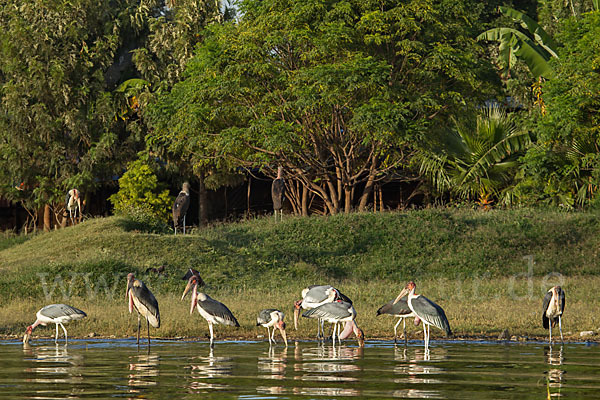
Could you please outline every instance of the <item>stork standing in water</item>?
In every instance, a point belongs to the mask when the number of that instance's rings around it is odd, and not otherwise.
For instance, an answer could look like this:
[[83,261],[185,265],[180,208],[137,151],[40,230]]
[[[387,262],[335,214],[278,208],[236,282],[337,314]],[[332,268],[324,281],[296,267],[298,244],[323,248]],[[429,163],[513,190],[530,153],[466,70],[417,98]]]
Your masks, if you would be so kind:
[[38,311],[36,315],[37,319],[33,324],[27,327],[23,340],[24,345],[28,343],[33,332],[39,324],[45,326],[49,323],[54,323],[56,326],[56,330],[55,343],[58,343],[58,326],[61,326],[65,335],[65,345],[68,341],[66,329],[63,324],[68,322],[84,318],[88,315],[83,311],[71,306],[64,304],[53,304],[44,307]]
[[214,341],[213,324],[223,324],[238,327],[240,326],[237,320],[229,309],[222,303],[199,291],[198,293],[199,277],[193,274],[189,279],[186,287],[183,293],[181,300],[183,300],[188,292],[192,289],[192,295],[190,313],[191,315],[196,307],[199,314],[208,322],[210,334],[210,344],[212,347]]
[[185,182],[174,203],[172,212],[175,235],[177,232],[177,228],[183,226],[183,234],[185,234],[186,228],[186,214],[188,210],[190,202],[190,198],[189,183]]
[[561,338],[561,342],[563,342],[563,338],[561,322],[561,317],[563,313],[565,305],[565,293],[560,286],[554,286],[547,292],[543,300],[542,313],[542,317],[543,327],[549,330],[549,342],[552,343],[552,328],[555,327],[557,322],[558,322]]
[[[333,330],[332,339],[334,347],[335,343],[336,331],[338,338],[338,344],[341,344],[341,340],[347,338],[353,331],[356,336],[358,341],[359,347],[364,347],[364,333],[358,326],[355,321],[357,313],[352,304],[339,300],[330,303],[326,303],[311,309],[303,313],[303,317],[312,318],[318,318],[321,320],[329,322],[333,324]],[[338,324],[343,322],[345,323],[343,332],[339,331]]]
[[[284,313],[276,309],[265,309],[260,311],[257,318],[257,326],[262,326],[267,328],[269,340],[269,344],[276,343],[274,337],[276,327],[280,331],[286,347],[288,346],[286,331],[285,332],[286,325],[284,321]],[[273,329],[272,334],[269,329],[271,326]]]
[[74,224],[74,219],[80,217],[81,211],[81,205],[80,192],[75,188],[68,191],[66,198],[65,208],[69,213],[69,217],[73,226]]
[[[302,298],[294,303],[294,324],[296,331],[298,328],[298,321],[300,309],[309,310],[324,304],[326,303],[330,303],[337,300],[341,300],[352,304],[352,300],[351,300],[337,289],[329,285],[312,285],[302,290]],[[323,321],[320,320],[318,324],[318,331],[317,338],[324,337],[323,326]]]
[[160,328],[160,316],[158,303],[154,296],[142,281],[135,279],[134,273],[129,273],[127,277],[128,283],[126,292],[126,296],[128,300],[128,308],[130,313],[132,313],[134,306],[138,314],[137,344],[139,345],[140,332],[141,326],[141,316],[143,316],[147,321],[148,345],[150,345],[150,333],[149,328],[151,324],[155,328]]
[[406,318],[415,317],[415,327],[420,323],[420,319],[417,317],[415,315],[409,307],[407,301],[407,295],[399,299],[398,298],[384,305],[377,310],[377,316],[384,314],[395,316],[399,318],[397,322],[394,327],[394,343],[397,343],[397,328],[400,323],[403,322],[403,337],[406,343],[407,339],[406,334]]
[[448,336],[452,335],[451,329],[444,310],[438,305],[424,296],[415,294],[416,284],[411,280],[401,292],[395,300],[393,304],[398,303],[404,296],[408,295],[407,300],[408,306],[415,316],[423,322],[425,351],[429,352],[429,335],[430,325],[433,325],[445,331],[447,337]]
[[279,211],[281,221],[283,218],[283,203],[285,196],[285,181],[282,176],[283,172],[283,167],[279,166],[277,178],[273,180],[271,190],[275,220],[277,221],[277,216]]

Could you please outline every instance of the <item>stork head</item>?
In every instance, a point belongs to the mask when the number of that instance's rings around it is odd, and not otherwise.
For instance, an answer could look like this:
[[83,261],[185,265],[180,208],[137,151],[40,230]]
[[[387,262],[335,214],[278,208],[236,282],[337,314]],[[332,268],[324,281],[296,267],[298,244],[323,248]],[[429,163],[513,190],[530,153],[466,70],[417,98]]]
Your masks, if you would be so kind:
[[298,328],[298,322],[300,310],[301,309],[302,299],[301,299],[294,302],[294,324],[296,331]]
[[355,330],[354,331],[357,338],[359,347],[364,347],[365,339],[364,333],[362,329],[356,326]]
[[186,192],[189,196],[190,190],[190,186],[189,181],[188,183],[187,181],[183,183],[182,187],[182,191]]
[[28,344],[30,340],[30,338],[34,328],[33,325],[31,325],[27,327],[27,328],[23,338],[23,344]]
[[128,308],[130,313],[134,312],[133,311],[133,297],[130,291],[132,290],[133,284],[135,280],[135,277],[133,273],[129,273],[127,277],[126,298],[128,302]]
[[284,321],[283,320],[279,320],[275,325],[280,331],[286,347],[288,346],[286,331],[286,325]]
[[414,293],[414,291],[416,287],[415,283],[413,281],[409,281],[406,285],[401,292],[394,301],[393,304],[395,304],[402,299],[402,298],[410,293]]

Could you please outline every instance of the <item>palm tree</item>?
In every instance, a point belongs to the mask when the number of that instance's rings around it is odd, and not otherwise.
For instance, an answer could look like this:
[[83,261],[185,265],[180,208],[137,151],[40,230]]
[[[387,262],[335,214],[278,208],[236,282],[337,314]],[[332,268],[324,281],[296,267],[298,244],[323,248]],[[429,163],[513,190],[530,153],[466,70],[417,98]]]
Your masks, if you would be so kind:
[[469,200],[478,199],[479,204],[488,206],[491,201],[490,196],[498,198],[503,190],[507,189],[514,179],[518,164],[517,159],[521,152],[530,141],[528,133],[518,130],[511,116],[498,106],[486,106],[477,118],[476,126],[471,128],[455,121],[455,129],[445,133],[431,144],[428,149],[419,152],[421,174],[428,178],[439,192],[448,192]]

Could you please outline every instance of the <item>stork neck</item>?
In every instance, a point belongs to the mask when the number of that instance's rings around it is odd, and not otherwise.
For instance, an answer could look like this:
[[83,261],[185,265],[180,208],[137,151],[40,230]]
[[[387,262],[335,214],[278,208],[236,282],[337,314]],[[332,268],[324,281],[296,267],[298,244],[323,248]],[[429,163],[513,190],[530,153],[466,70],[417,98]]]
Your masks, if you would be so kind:
[[38,319],[36,319],[36,321],[31,325],[32,331],[36,329],[38,325],[39,326],[42,322]]

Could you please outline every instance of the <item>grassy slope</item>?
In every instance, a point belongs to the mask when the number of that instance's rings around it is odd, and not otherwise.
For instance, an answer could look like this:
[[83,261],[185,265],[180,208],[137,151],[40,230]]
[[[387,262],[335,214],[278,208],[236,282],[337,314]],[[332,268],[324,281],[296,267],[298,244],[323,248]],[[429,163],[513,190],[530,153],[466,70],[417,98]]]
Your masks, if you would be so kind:
[[[444,307],[456,333],[494,335],[505,328],[516,334],[543,335],[540,323],[541,298],[548,286],[561,281],[567,293],[565,331],[596,330],[600,328],[600,319],[593,313],[600,299],[596,288],[600,282],[600,269],[597,261],[600,238],[599,216],[594,213],[562,213],[532,210],[478,212],[467,210],[426,210],[401,213],[339,215],[327,218],[289,218],[277,225],[269,218],[234,224],[218,225],[187,236],[157,235],[128,231],[127,222],[116,217],[90,220],[75,227],[36,236],[26,241],[14,240],[0,249],[0,327],[0,334],[20,333],[41,306],[53,302],[66,302],[88,311],[89,318],[70,327],[73,335],[84,335],[89,332],[120,336],[133,334],[134,317],[127,315],[124,294],[126,273],[133,271],[148,284],[160,302],[163,324],[157,336],[203,336],[208,329],[196,314],[190,324],[189,303],[178,300],[185,284],[179,278],[188,267],[198,268],[209,285],[205,292],[229,305],[243,327],[235,332],[224,327],[216,331],[219,336],[250,337],[264,333],[254,326],[255,313],[262,308],[279,307],[291,317],[291,305],[305,286],[316,283],[333,283],[355,301],[360,323],[370,337],[389,336],[394,324],[390,316],[375,317],[375,310],[396,295],[409,278],[417,281],[418,290]],[[168,276],[145,274],[146,269],[166,265]],[[315,324],[302,321],[301,338],[311,335]],[[527,280],[528,258],[533,255],[532,278]],[[38,334],[51,334],[53,329],[39,329]],[[548,273],[561,273],[562,277],[547,277]]]

